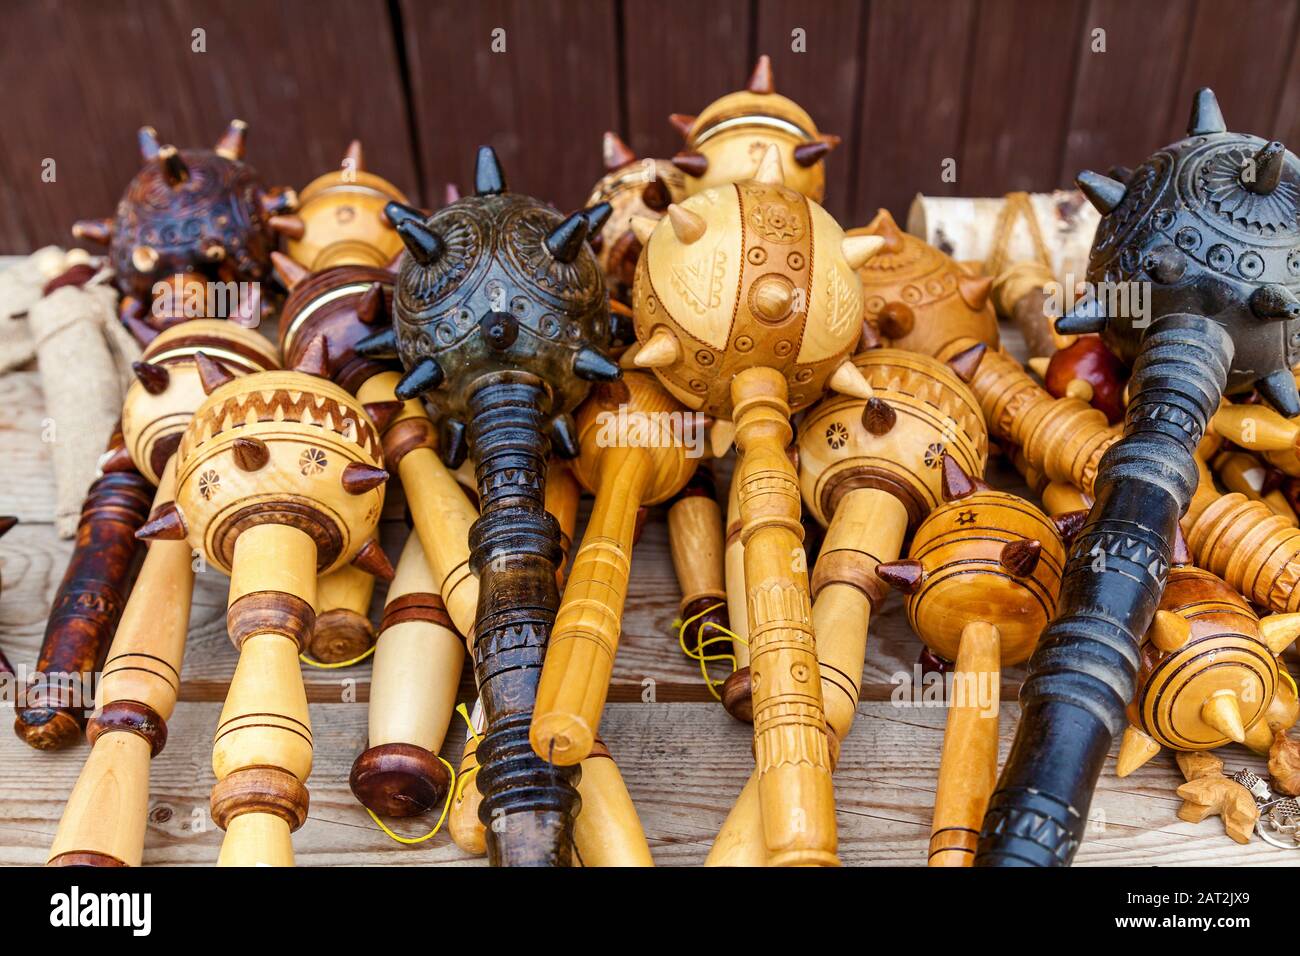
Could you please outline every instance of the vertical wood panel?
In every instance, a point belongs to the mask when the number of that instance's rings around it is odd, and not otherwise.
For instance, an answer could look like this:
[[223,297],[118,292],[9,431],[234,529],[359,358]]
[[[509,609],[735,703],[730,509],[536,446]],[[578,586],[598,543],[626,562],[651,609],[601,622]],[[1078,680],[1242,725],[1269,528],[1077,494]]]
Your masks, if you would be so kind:
[[[432,3],[403,0],[402,5],[420,145],[434,205],[441,200],[441,184],[451,181],[464,188],[471,186],[475,149],[482,143],[495,147],[511,187],[569,210],[583,202],[601,173],[601,133],[618,125],[617,46],[613,0],[571,3],[554,0],[485,0],[471,4]],[[506,52],[492,51],[493,30],[505,29]]]
[[1167,120],[1163,143],[1184,136],[1194,90],[1206,86],[1214,88],[1229,129],[1269,137],[1275,135],[1274,125],[1295,37],[1298,6],[1297,0],[1241,0],[1228,4],[1210,0],[1197,0],[1183,70]]
[[[61,0],[10,6],[0,38],[0,130],[0,170],[23,205],[23,236],[14,236],[13,216],[0,222],[8,252],[50,242],[68,243],[68,229],[75,218],[108,215],[139,164],[134,131],[143,124],[155,125],[164,140],[184,147],[213,144],[231,117],[250,122],[248,159],[269,183],[301,186],[324,170],[336,167],[350,138],[363,138],[371,167],[409,191],[417,185],[387,7],[385,0],[297,0],[257,6],[256,13],[238,0],[182,0],[145,4],[92,4]],[[47,156],[57,161],[57,182],[40,182],[41,160]],[[191,30],[206,29],[206,53],[191,52]]]
[[696,113],[715,98],[742,87],[752,67],[753,25],[749,0],[712,0],[704,5],[697,0],[623,0],[624,77],[627,108],[625,138],[640,156],[671,157],[683,147],[681,137],[666,120],[670,112]]
[[901,224],[915,192],[947,196],[965,190],[960,168],[958,184],[944,183],[940,179],[943,160],[959,156],[966,103],[966,85],[973,39],[975,3],[970,0],[870,0],[866,30],[865,69],[860,122],[855,209],[850,218],[852,226],[867,223],[879,207],[889,208]]
[[1272,126],[1275,135],[1288,145],[1293,152],[1300,150],[1300,23],[1298,23],[1292,39],[1288,68],[1283,81],[1282,92],[1277,101],[1277,109]]
[[[858,47],[864,3],[860,0],[832,0],[811,4],[803,0],[759,0],[757,7],[757,52],[771,56],[777,92],[789,97],[809,111],[821,132],[839,134],[845,142],[826,159],[827,179],[826,208],[841,221],[850,212],[854,122],[860,108],[859,55]],[[792,50],[792,32],[796,27],[805,30],[806,52],[797,53]]]
[[1074,0],[982,0],[979,11],[963,147],[958,174],[958,192],[963,195],[998,195],[1012,190],[1051,188],[1061,184],[1060,169],[1085,8]]
[[[1092,0],[1078,37],[1079,65],[1063,161],[1059,173],[1059,181],[1066,184],[1082,169],[1104,170],[1115,165],[1135,165],[1166,141],[1162,124],[1151,122],[1173,98],[1178,83],[1193,10],[1193,0],[1170,0],[1160,3],[1134,3],[1129,0]],[[1106,52],[1092,52],[1092,29],[1105,29]]]

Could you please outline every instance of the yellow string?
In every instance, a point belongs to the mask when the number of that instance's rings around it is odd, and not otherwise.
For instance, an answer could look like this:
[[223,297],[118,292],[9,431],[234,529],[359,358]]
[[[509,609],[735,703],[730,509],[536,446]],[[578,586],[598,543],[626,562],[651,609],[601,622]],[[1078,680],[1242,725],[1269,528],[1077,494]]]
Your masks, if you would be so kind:
[[350,660],[332,663],[322,662],[310,657],[305,653],[300,653],[299,658],[301,662],[311,667],[319,669],[338,669],[352,666],[365,660],[373,654],[377,645],[373,645],[360,655]]
[[[474,727],[467,706],[462,702],[456,706],[456,711],[463,719],[472,737],[477,741],[481,741],[482,737]],[[479,768],[477,762],[475,766],[461,775],[456,789],[455,800],[458,804],[463,798],[463,793],[470,780],[477,772]]]
[[1300,697],[1300,689],[1297,689],[1297,685],[1295,679],[1284,666],[1280,666],[1279,671],[1280,675],[1285,678],[1290,685],[1293,693],[1293,696]]
[[462,702],[456,706],[456,711],[463,719],[472,737],[477,740],[482,740],[481,736],[474,727],[466,705]]
[[431,838],[439,832],[447,818],[451,806],[453,794],[456,790],[456,772],[449,762],[439,755],[435,755],[440,762],[447,768],[451,775],[451,784],[448,789],[442,812],[435,826],[427,833],[418,837],[403,837],[391,830],[369,807],[365,807],[367,812],[381,830],[394,841],[404,845],[412,845],[424,842]]
[[[730,660],[733,674],[738,668],[738,661],[734,653],[705,654],[705,648],[712,644],[722,643],[728,640],[747,646],[749,644],[732,631],[712,621],[706,622],[700,629],[700,640],[695,651],[689,649],[685,640],[686,629],[696,620],[723,606],[723,601],[706,608],[687,620],[673,622],[678,628],[679,645],[684,655],[699,662],[702,677],[711,695],[718,700],[722,699],[716,688],[725,683],[725,679],[721,680],[712,679],[707,670],[708,663]],[[721,636],[704,638],[704,633],[708,627],[720,632]]]

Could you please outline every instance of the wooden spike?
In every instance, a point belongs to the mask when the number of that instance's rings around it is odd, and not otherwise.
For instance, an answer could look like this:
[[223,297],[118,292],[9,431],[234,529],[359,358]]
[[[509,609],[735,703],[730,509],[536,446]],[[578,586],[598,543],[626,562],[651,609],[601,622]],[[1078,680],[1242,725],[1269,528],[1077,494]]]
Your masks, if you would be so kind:
[[1042,553],[1042,543],[1038,539],[1022,539],[1011,541],[1004,545],[1000,552],[999,563],[1006,571],[1016,577],[1028,577],[1037,567]]
[[196,351],[193,357],[200,381],[205,394],[209,395],[218,388],[236,378],[221,362],[208,356],[202,351]]
[[779,149],[775,144],[769,144],[762,155],[753,177],[755,181],[766,184],[777,185],[784,185],[785,179]]
[[461,194],[458,186],[455,183],[449,182],[444,185],[444,205],[448,206],[460,200]]
[[944,501],[952,501],[966,497],[976,492],[976,486],[973,480],[962,468],[951,454],[944,452],[941,461],[941,494]]
[[309,342],[305,349],[293,366],[294,371],[322,378],[330,378],[330,359],[327,340],[324,334],[319,334]]
[[962,299],[970,309],[977,311],[984,309],[987,303],[993,284],[993,277],[987,276],[972,276],[964,274],[958,277],[957,284],[959,293]]
[[873,323],[864,319],[861,332],[857,351],[860,352],[881,347],[883,343],[879,332]]
[[140,272],[145,273],[151,272],[157,265],[160,259],[160,255],[153,247],[145,245],[137,245],[132,251],[131,261],[134,268]]
[[714,422],[709,435],[711,451],[714,458],[719,459],[725,457],[734,442],[736,428],[733,422],[724,420],[719,420]]
[[311,275],[310,270],[285,254],[278,251],[272,251],[271,256],[274,271],[281,284],[290,291]]
[[545,236],[544,245],[551,256],[559,262],[572,263],[580,253],[588,231],[588,221],[582,212],[577,212],[570,215]]
[[703,218],[677,204],[673,203],[668,206],[667,215],[677,238],[684,244],[689,244],[693,243],[703,236],[707,228],[707,224]]
[[167,389],[170,379],[169,371],[163,366],[141,360],[132,363],[132,371],[147,393],[154,395],[160,394]]
[[850,359],[845,359],[836,369],[827,382],[828,388],[837,393],[860,399],[869,399],[873,397],[874,393],[870,384],[857,366]]
[[974,379],[983,358],[987,350],[987,345],[983,343],[978,343],[949,358],[947,364],[962,381],[968,384]]
[[573,366],[573,371],[576,376],[586,381],[593,382],[611,381],[619,378],[621,374],[619,365],[594,346],[584,346],[574,355]]
[[1090,512],[1087,508],[1058,514],[1052,517],[1052,521],[1063,541],[1068,545],[1075,538],[1086,522]]
[[774,81],[770,57],[764,53],[759,58],[754,67],[745,88],[750,92],[758,94],[770,94],[775,92]]
[[624,141],[613,131],[607,131],[603,134],[602,145],[602,156],[604,167],[607,171],[613,171],[621,168],[636,160],[636,155]]
[[364,409],[374,422],[377,428],[381,433],[385,432],[395,416],[406,406],[404,402],[394,400],[366,403]]
[[1195,94],[1187,131],[1189,137],[1227,132],[1227,127],[1216,97],[1209,87],[1198,89]]
[[682,151],[672,157],[671,162],[674,166],[686,174],[696,178],[702,177],[707,171],[709,163],[707,157],[695,151]]
[[233,119],[215,146],[214,151],[220,156],[233,161],[238,161],[243,159],[245,152],[245,144],[248,126],[246,122],[240,119]]
[[1171,565],[1189,565],[1194,562],[1180,523],[1175,523],[1174,539],[1171,556]]
[[674,333],[666,327],[661,326],[654,333],[649,340],[640,346],[633,359],[634,365],[641,368],[664,368],[672,365],[680,359],[682,352],[681,347]]
[[1300,637],[1300,612],[1275,613],[1261,619],[1259,623],[1262,641],[1276,654],[1280,654]]
[[680,134],[685,139],[689,139],[690,134],[697,118],[695,115],[679,113],[673,113],[669,115],[669,122]]
[[803,167],[810,167],[814,165],[837,147],[840,142],[839,136],[823,135],[812,141],[801,144],[794,149],[793,156],[796,162]]
[[363,324],[370,325],[380,324],[386,316],[384,291],[382,283],[375,281],[358,299],[356,310],[357,317]]
[[1205,723],[1236,743],[1244,742],[1246,734],[1237,697],[1230,691],[1224,690],[1216,693],[1209,698],[1202,707],[1201,716]]
[[1159,609],[1155,614],[1149,634],[1152,643],[1162,651],[1173,652],[1183,647],[1191,637],[1190,623],[1183,617],[1169,610]]
[[2,537],[18,523],[18,518],[15,516],[0,516],[0,537]]
[[412,399],[439,387],[445,378],[442,368],[432,356],[424,356],[401,378],[394,389],[394,395],[403,401]]
[[861,421],[864,427],[870,434],[879,437],[884,435],[891,431],[897,422],[897,411],[879,396],[868,399],[864,408]]
[[1121,778],[1126,777],[1151,760],[1161,749],[1160,744],[1144,732],[1129,724],[1124,732],[1117,760],[1116,775]]
[[1076,184],[1090,202],[1103,216],[1107,215],[1120,205],[1125,195],[1126,189],[1123,183],[1106,176],[1085,170],[1076,177]]
[[187,533],[186,523],[175,503],[169,503],[157,511],[146,524],[140,527],[135,534],[136,539],[147,541],[160,540],[183,540]]
[[499,194],[507,191],[506,179],[495,151],[489,146],[484,145],[479,147],[476,160],[475,177],[475,194],[479,196]]
[[237,465],[245,471],[251,472],[260,470],[269,462],[270,451],[265,442],[253,437],[238,437],[232,444],[232,449]]
[[882,237],[885,241],[885,250],[892,254],[897,254],[903,250],[905,243],[904,233],[898,226],[892,215],[887,209],[881,208],[867,227],[867,233]]
[[158,153],[157,158],[162,174],[170,186],[175,188],[181,185],[189,179],[189,170],[178,150],[173,146],[168,145],[161,148]]
[[107,246],[111,243],[114,223],[113,219],[96,219],[80,220],[74,223],[71,231],[74,238]]
[[644,216],[633,216],[630,220],[630,225],[632,230],[636,237],[643,247],[649,243],[650,238],[658,224],[659,220]]
[[850,267],[855,270],[863,266],[867,261],[884,247],[885,239],[879,236],[859,235],[845,236],[841,243],[841,250]]
[[341,482],[345,491],[352,495],[360,495],[385,483],[389,479],[389,474],[386,470],[360,462],[353,462],[346,466],[342,474]]
[[1288,420],[1272,408],[1258,404],[1235,404],[1225,403],[1212,415],[1211,422],[1214,431],[1219,435],[1244,448],[1254,451],[1283,451],[1295,448],[1300,440],[1300,422]]
[[274,232],[296,241],[302,239],[305,234],[306,226],[302,218],[295,214],[285,214],[270,217],[268,225]]
[[388,582],[394,578],[394,569],[376,539],[371,539],[361,550],[353,560],[352,565],[372,575],[379,580]]
[[1030,369],[1042,379],[1046,378],[1050,364],[1050,358],[1045,356],[1028,358],[1027,364]]
[[143,126],[138,130],[137,139],[141,157],[146,163],[154,160],[157,156],[161,147],[155,129],[151,126]]
[[353,139],[348,146],[340,167],[353,173],[363,171],[364,167],[364,154],[362,141],[358,139]]
[[902,559],[879,564],[876,569],[877,576],[888,585],[906,595],[915,594],[923,584],[925,576],[924,568],[920,561],[912,559]]

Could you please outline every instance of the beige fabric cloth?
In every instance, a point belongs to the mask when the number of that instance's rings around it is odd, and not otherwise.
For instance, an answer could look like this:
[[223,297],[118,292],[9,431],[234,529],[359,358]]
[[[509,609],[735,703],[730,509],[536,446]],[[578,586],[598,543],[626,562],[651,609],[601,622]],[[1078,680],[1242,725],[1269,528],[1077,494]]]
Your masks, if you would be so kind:
[[0,308],[15,309],[17,303],[30,296],[31,278],[41,276],[35,299],[25,305],[27,331],[36,354],[45,401],[44,437],[50,442],[55,473],[56,496],[55,527],[61,538],[74,536],[86,491],[99,473],[99,461],[120,415],[125,392],[131,378],[130,364],[141,356],[139,347],[117,317],[118,295],[110,283],[112,272],[105,267],[82,287],[63,286],[43,298],[39,294],[45,283],[77,264],[90,261],[81,249],[65,253],[52,247],[43,249],[18,266],[22,271],[9,286],[0,286]]

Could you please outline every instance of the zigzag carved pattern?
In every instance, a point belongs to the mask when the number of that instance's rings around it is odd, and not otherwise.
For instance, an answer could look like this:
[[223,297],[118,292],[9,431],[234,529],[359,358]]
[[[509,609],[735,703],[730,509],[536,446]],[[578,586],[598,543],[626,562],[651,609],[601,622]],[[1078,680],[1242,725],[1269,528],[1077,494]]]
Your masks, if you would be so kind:
[[332,431],[344,440],[358,444],[375,460],[382,460],[382,445],[372,423],[364,416],[329,396],[313,393],[277,389],[238,393],[225,400],[218,407],[209,409],[201,418],[197,417],[182,439],[181,458],[185,457],[194,446],[218,435],[227,429],[252,422],[296,422]]

